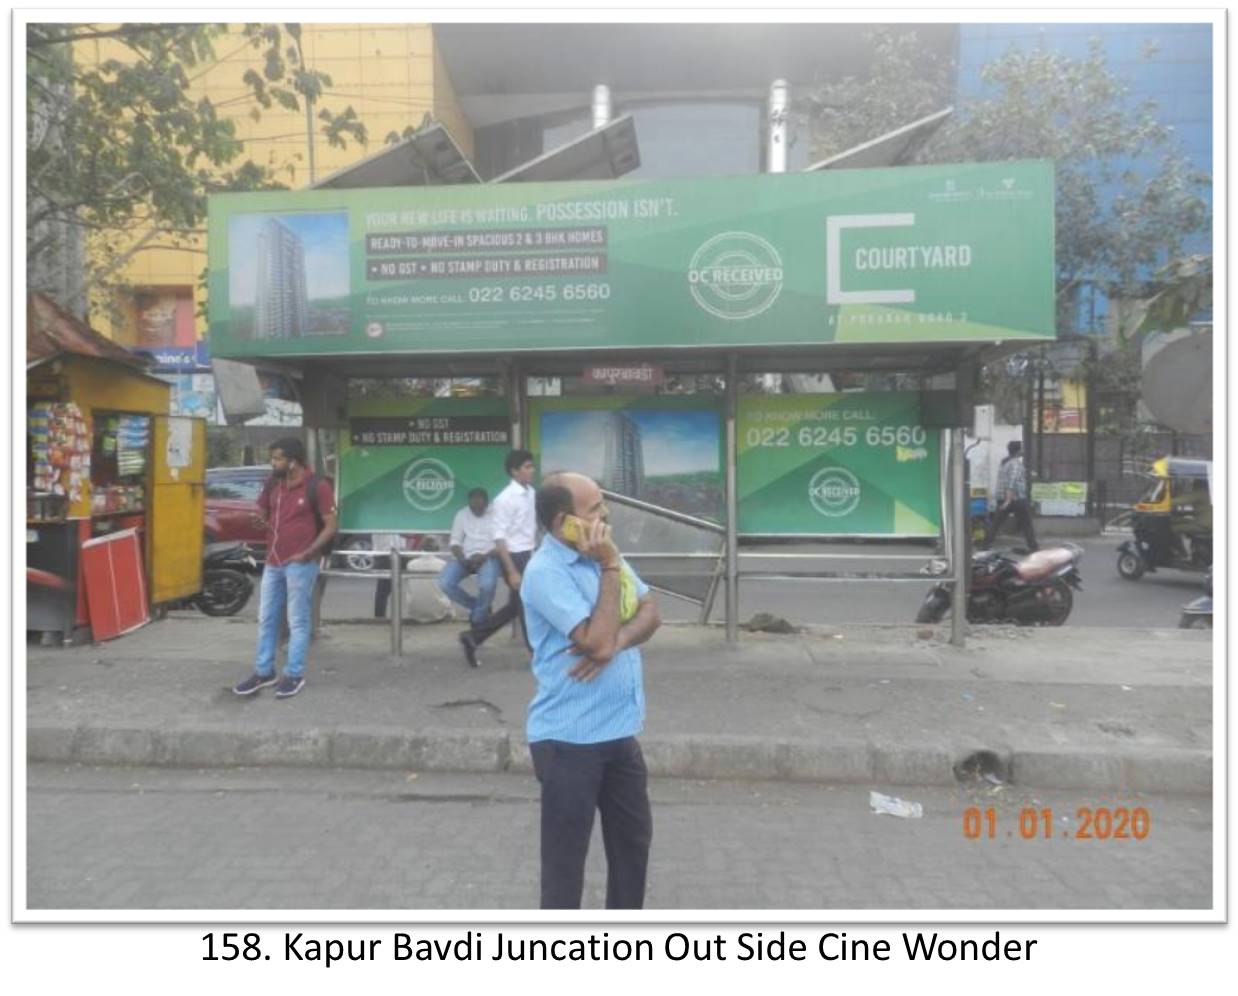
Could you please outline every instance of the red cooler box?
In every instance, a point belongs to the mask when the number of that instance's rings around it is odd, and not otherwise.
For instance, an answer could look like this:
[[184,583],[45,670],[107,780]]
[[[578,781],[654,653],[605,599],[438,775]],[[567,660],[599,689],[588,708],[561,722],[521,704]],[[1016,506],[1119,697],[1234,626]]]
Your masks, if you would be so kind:
[[141,544],[137,529],[126,529],[83,542],[81,549],[81,559],[93,638],[97,641],[111,639],[139,628],[149,621],[147,592]]

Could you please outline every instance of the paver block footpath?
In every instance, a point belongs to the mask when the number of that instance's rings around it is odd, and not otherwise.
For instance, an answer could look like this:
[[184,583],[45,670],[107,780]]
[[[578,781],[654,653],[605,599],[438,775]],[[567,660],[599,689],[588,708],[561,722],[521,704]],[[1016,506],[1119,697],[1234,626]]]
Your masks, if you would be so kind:
[[[983,631],[962,650],[917,638],[915,627],[849,627],[841,634],[745,635],[730,649],[714,627],[666,626],[646,656],[647,730],[640,738],[651,776],[667,778],[805,782],[820,784],[953,786],[960,763],[978,751],[992,752],[1004,779],[1026,787],[1208,793],[1212,787],[1212,646],[1201,634],[1174,630]],[[208,768],[263,766],[474,773],[532,773],[523,720],[533,685],[523,646],[497,640],[479,670],[463,666],[454,627],[422,627],[402,658],[391,659],[382,627],[334,624],[316,651],[310,690],[288,704],[260,696],[239,700],[229,690],[252,645],[252,629],[193,618],[169,620],[107,645],[69,649],[28,648],[25,673],[27,758],[33,762]]]

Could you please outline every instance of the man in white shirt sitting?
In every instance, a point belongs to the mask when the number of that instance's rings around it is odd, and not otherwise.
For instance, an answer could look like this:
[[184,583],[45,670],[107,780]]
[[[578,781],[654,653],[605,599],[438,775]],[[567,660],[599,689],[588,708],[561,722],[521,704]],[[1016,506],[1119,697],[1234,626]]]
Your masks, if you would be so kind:
[[459,639],[467,661],[473,667],[478,667],[477,648],[521,613],[519,591],[523,571],[536,546],[537,534],[534,480],[535,468],[532,454],[528,450],[518,449],[510,451],[505,460],[505,467],[511,481],[493,502],[491,513],[493,523],[495,552],[510,592],[509,600],[503,608],[492,614],[479,626],[475,621],[469,630],[461,634]]
[[[468,610],[471,625],[478,628],[489,614],[501,572],[501,565],[494,553],[493,523],[488,508],[489,502],[488,493],[483,488],[473,488],[468,494],[468,504],[459,510],[454,518],[449,541],[452,558],[444,567],[438,578],[438,587],[451,600]],[[461,583],[468,575],[477,575],[477,596],[472,595],[461,587]]]

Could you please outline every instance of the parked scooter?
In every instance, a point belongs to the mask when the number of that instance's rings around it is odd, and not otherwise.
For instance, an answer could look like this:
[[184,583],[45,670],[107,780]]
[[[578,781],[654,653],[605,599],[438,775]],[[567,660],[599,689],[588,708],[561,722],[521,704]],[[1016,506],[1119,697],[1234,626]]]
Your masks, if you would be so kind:
[[202,591],[181,603],[187,607],[195,607],[208,616],[221,617],[234,615],[243,609],[252,595],[254,588],[252,577],[260,573],[261,568],[248,545],[236,541],[208,544],[204,550]]
[[[972,556],[970,589],[968,593],[967,620],[973,623],[1013,623],[1019,625],[1063,625],[1073,608],[1073,590],[1083,590],[1078,567],[1084,553],[1080,547],[1068,544],[1061,547],[1044,549],[1022,558],[1000,551],[978,551]],[[950,610],[952,583],[941,579],[927,594],[916,617],[917,623],[936,623]],[[940,575],[947,569],[946,562],[938,560],[931,563],[928,573]]]
[[1212,571],[1210,567],[1205,576],[1204,583],[1205,594],[1195,599],[1183,607],[1179,627],[1185,629],[1211,629],[1213,624],[1212,585]]

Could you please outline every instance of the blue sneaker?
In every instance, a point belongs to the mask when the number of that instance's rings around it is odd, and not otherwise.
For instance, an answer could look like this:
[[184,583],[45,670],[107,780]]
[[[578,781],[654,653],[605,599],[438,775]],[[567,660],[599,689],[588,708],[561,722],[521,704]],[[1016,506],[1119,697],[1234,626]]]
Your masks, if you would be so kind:
[[305,685],[305,680],[303,676],[291,676],[285,675],[279,680],[274,693],[275,698],[284,698],[291,697],[299,693]]
[[239,696],[250,696],[262,688],[276,684],[277,677],[273,674],[264,676],[254,673],[239,682],[232,687],[233,693]]

